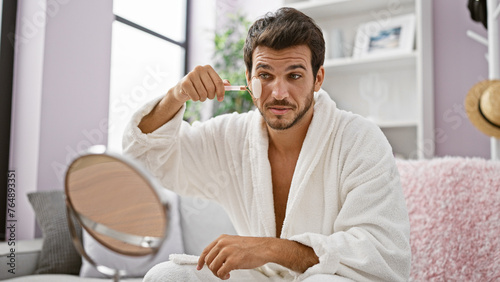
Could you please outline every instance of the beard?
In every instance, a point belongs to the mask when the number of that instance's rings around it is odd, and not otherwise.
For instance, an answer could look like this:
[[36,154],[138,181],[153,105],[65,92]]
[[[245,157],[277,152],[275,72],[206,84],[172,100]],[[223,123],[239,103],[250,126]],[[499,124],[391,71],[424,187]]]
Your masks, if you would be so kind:
[[[313,102],[313,96],[314,90],[312,89],[305,102],[304,108],[293,116],[292,119],[287,119],[283,116],[276,116],[274,120],[266,116],[261,108],[258,109],[269,127],[275,130],[284,130],[288,129],[292,127],[296,124],[302,119],[312,106]],[[294,112],[297,108],[297,105],[293,104],[287,100],[280,100],[272,99],[274,100],[266,104],[262,107],[265,109],[274,106],[285,106],[290,107]]]

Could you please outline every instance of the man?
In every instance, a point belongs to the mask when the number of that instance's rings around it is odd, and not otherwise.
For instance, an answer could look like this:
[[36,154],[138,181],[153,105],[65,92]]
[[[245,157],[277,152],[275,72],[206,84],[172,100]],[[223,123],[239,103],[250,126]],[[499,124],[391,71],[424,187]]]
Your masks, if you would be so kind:
[[[250,28],[244,49],[247,81],[258,78],[262,86],[261,96],[253,99],[258,111],[220,116],[192,126],[182,121],[184,104],[187,100],[202,101],[209,99],[224,100],[224,82],[210,66],[196,67],[163,97],[147,105],[134,116],[124,140],[125,151],[142,162],[168,188],[182,195],[193,195],[215,200],[226,209],[239,236],[222,236],[207,246],[198,260],[197,266],[179,266],[169,262],[155,266],[144,280],[177,281],[215,281],[219,278],[241,281],[285,281],[294,279],[314,281],[403,281],[408,279],[410,267],[409,220],[396,166],[388,142],[377,127],[359,116],[337,109],[335,104],[321,88],[324,78],[324,41],[321,31],[309,17],[291,8],[283,8],[256,21]],[[220,183],[217,188],[206,183]],[[223,174],[224,182],[216,179]]]

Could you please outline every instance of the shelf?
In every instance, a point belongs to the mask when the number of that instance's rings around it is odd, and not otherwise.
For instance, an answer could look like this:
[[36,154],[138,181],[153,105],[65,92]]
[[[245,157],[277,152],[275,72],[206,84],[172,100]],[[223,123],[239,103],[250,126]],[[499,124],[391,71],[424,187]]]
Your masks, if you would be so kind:
[[371,118],[367,117],[364,117],[374,123],[379,127],[382,129],[397,128],[412,127],[416,127],[418,126],[418,122],[414,120],[375,120]]
[[417,122],[415,121],[407,120],[404,120],[400,121],[377,121],[375,122],[379,127],[383,129],[386,128],[392,128],[411,127],[417,127]]
[[378,9],[386,9],[391,10],[398,5],[415,2],[412,0],[400,0],[396,3],[385,0],[317,0],[301,1],[285,0],[285,5],[297,9],[314,18],[320,18],[329,17],[337,15],[344,15],[363,12],[372,12]]
[[343,72],[341,73],[356,71],[365,71],[387,69],[392,69],[406,67],[415,67],[416,63],[417,54],[414,50],[414,52],[406,54],[377,56],[375,57],[353,58],[352,57],[346,58],[333,59],[325,60],[324,67],[326,71],[332,73]]

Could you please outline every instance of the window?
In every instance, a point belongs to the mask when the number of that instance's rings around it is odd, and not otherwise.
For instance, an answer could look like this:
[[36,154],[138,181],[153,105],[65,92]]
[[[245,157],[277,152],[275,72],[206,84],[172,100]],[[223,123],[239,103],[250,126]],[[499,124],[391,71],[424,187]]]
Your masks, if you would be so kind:
[[132,0],[116,0],[114,4],[115,21],[113,26],[111,66],[110,101],[109,119],[108,148],[116,152],[121,152],[122,135],[133,113],[146,103],[157,97],[164,95],[168,89],[175,85],[185,75],[187,62],[187,22],[189,6],[189,0],[144,0],[140,1]]

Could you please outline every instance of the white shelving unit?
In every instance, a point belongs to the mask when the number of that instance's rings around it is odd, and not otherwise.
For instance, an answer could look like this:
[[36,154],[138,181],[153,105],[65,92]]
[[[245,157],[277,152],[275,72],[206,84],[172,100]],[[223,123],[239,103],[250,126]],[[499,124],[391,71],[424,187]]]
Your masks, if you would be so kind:
[[[404,158],[430,158],[434,155],[432,44],[432,4],[430,0],[284,0],[283,5],[295,8],[312,17],[323,30],[326,42],[327,56],[325,63],[326,79],[323,87],[336,102],[338,107],[371,118],[382,129],[392,146],[395,154]],[[383,24],[398,16],[407,14],[416,14],[415,46],[413,51],[405,54],[387,54],[383,56],[355,58],[351,56],[355,35],[360,24],[371,22]],[[360,81],[368,76],[387,86],[385,98],[377,103],[379,110],[374,112],[373,101],[377,101],[361,94]],[[331,58],[329,50],[332,30],[342,30],[345,58]]]

